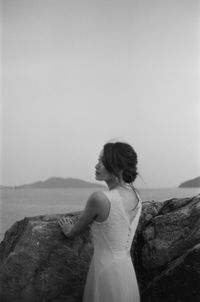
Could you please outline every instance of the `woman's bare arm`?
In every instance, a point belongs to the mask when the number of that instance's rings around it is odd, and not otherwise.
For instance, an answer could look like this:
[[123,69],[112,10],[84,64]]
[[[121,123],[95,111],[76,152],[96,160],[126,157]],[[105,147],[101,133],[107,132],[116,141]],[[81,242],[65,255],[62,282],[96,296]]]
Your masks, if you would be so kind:
[[66,237],[71,238],[72,238],[81,232],[84,231],[87,227],[95,218],[97,216],[102,213],[104,202],[105,202],[105,198],[102,192],[99,191],[92,194],[88,200],[85,208],[82,215],[81,216],[77,223],[74,225],[71,224],[69,219],[65,217],[61,218],[58,222],[62,230]]

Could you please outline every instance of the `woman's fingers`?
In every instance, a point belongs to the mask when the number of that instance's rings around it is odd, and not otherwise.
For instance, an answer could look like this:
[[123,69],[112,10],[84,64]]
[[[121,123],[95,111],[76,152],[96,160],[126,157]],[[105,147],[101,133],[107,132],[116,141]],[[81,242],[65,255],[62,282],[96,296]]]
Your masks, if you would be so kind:
[[68,223],[72,224],[73,222],[72,218],[70,217],[64,217],[64,218],[66,222],[67,223]]
[[71,223],[72,222],[70,217],[63,217],[64,224],[65,223]]
[[58,223],[61,227],[66,224],[72,224],[73,222],[71,218],[69,217],[61,217],[63,218],[59,219]]
[[63,225],[63,223],[61,219],[58,221],[59,226],[62,227]]
[[62,225],[66,222],[65,221],[62,217],[59,221],[59,224]]
[[67,223],[65,221],[62,217],[58,222],[58,223],[60,226],[61,227],[65,226],[63,225]]

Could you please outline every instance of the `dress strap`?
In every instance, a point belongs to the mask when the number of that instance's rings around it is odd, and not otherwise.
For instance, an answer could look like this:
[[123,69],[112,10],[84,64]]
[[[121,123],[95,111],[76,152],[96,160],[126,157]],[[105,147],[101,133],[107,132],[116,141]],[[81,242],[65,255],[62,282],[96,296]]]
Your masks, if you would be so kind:
[[131,189],[133,190],[138,200],[138,203],[137,204],[133,210],[136,208],[137,208],[138,204],[140,204],[141,206],[142,201],[140,196],[135,188],[131,183],[130,185]]

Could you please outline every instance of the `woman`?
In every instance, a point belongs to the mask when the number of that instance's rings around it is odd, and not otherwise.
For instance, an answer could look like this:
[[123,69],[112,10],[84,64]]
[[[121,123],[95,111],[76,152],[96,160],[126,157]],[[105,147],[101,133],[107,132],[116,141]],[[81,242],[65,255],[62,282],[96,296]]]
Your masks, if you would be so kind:
[[86,282],[83,300],[85,302],[140,302],[138,287],[134,269],[130,254],[131,245],[138,223],[141,212],[142,204],[140,199],[132,184],[137,175],[137,155],[134,150],[129,144],[120,142],[115,143],[109,143],[105,144],[100,154],[98,162],[95,167],[96,171],[96,180],[105,181],[108,187],[109,191],[99,191],[92,194],[87,202],[85,209],[79,221],[74,225],[70,224],[70,219],[64,218],[60,219],[59,224],[62,230],[67,237],[72,238],[82,231],[91,223],[94,246],[94,252]]

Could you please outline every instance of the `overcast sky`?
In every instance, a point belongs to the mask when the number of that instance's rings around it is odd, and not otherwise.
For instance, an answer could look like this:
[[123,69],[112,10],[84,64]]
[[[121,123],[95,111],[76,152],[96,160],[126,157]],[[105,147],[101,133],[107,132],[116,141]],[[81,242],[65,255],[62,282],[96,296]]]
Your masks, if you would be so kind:
[[198,46],[199,38],[199,17],[198,0],[109,0],[90,1],[86,0],[2,0],[2,101],[2,110],[1,185],[17,185],[46,179],[52,176],[75,177],[94,182],[94,167],[103,144],[113,137],[121,138],[132,144],[138,154],[139,164],[139,172],[144,181],[138,178],[137,185],[149,187],[173,187],[186,180],[200,175],[200,129],[199,62]]

